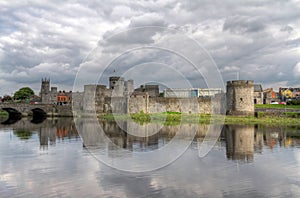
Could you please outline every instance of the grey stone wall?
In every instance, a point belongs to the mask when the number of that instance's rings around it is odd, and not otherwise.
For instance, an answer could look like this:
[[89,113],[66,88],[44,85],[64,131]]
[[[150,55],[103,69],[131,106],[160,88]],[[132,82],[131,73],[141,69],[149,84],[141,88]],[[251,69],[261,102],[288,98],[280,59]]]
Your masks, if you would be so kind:
[[173,112],[180,112],[189,114],[190,113],[211,114],[214,112],[220,112],[219,108],[223,108],[222,101],[221,101],[224,97],[217,98],[213,104],[216,104],[216,106],[212,105],[212,100],[209,98],[159,98],[161,97],[154,98],[138,96],[136,97],[131,97],[129,100],[129,113],[140,113],[141,111],[145,113],[153,113],[168,112],[166,111]]
[[253,81],[250,81],[239,80],[235,81],[228,81],[227,84],[227,90],[226,94],[227,104],[227,114],[232,115],[254,115],[254,86]]
[[49,103],[50,101],[51,96],[50,89],[50,79],[42,79],[41,87],[40,96],[41,94],[41,99],[42,103]]

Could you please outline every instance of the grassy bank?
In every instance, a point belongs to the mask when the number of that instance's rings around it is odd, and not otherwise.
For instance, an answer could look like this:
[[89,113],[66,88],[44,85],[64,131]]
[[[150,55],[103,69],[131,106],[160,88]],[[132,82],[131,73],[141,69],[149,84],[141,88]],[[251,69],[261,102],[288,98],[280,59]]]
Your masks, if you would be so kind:
[[[145,123],[154,122],[161,123],[165,125],[176,125],[182,123],[180,122],[187,123],[199,123],[208,124],[212,121],[217,124],[258,124],[274,126],[300,126],[300,118],[293,113],[287,115],[283,117],[271,117],[265,116],[261,114],[258,118],[251,116],[246,117],[232,116],[211,115],[203,114],[187,114],[173,113],[168,112],[166,113],[162,113],[148,114],[142,113],[127,115],[114,115],[116,116],[110,114],[99,117],[106,120],[122,120],[131,119],[141,124]],[[224,119],[225,116],[225,121]]]
[[275,104],[255,104],[255,108],[268,108],[273,109],[271,108],[278,109],[300,109],[300,105],[291,105]]

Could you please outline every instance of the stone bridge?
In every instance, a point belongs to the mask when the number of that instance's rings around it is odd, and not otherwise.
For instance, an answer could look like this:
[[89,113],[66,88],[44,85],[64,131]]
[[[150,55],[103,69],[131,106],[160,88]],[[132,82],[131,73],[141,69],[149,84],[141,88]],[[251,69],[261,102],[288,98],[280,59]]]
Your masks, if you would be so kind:
[[0,103],[0,109],[1,109],[9,113],[9,118],[16,117],[28,116],[39,117],[44,117],[51,116],[49,117],[62,116],[66,117],[68,116],[72,116],[72,106],[70,105],[63,106],[59,105],[49,104],[35,104],[15,103]]

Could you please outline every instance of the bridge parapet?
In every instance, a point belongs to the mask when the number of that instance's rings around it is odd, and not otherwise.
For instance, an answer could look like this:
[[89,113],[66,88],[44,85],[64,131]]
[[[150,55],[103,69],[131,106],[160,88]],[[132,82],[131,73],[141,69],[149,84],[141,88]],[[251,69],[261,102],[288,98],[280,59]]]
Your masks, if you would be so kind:
[[29,116],[33,115],[33,111],[31,110],[38,109],[44,111],[47,116],[53,116],[51,117],[58,116],[72,116],[72,109],[71,105],[64,106],[52,104],[36,104],[16,103],[0,103],[0,108],[3,109],[9,108],[14,109],[22,114],[22,116]]

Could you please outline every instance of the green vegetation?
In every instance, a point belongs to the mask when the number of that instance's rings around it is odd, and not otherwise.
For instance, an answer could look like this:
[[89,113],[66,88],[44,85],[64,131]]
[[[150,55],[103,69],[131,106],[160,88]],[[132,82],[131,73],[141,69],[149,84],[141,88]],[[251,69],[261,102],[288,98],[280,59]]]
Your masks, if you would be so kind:
[[288,131],[286,135],[288,136],[286,137],[296,138],[300,138],[300,134],[299,131]]
[[[127,115],[105,115],[100,117],[106,120],[121,120],[132,119],[136,122],[140,123],[140,124],[152,122],[156,123],[160,123],[166,125],[177,125],[181,123],[181,122],[186,123],[195,123],[208,124],[212,121],[216,124],[232,124],[259,124],[273,126],[300,126],[300,121],[299,117],[297,117],[292,113],[286,116],[278,117],[280,116],[276,116],[268,117],[270,116],[265,116],[263,112],[259,112],[258,118],[251,116],[246,117],[234,116],[211,115],[205,114],[181,114],[169,112],[162,113],[146,114],[142,112],[142,113]],[[296,114],[298,116],[300,114]]]
[[11,102],[12,101],[12,97],[8,95],[4,95],[1,100],[3,102]]
[[150,122],[151,120],[151,118],[149,114],[145,114],[142,110],[139,114],[132,114],[130,115],[133,120],[140,123],[141,124],[143,124],[145,122]]
[[0,117],[8,117],[8,113],[5,111],[0,110]]
[[284,115],[289,118],[300,118],[300,113],[296,112],[285,112]]
[[13,132],[13,133],[22,140],[27,140],[31,138],[32,134],[32,132],[28,130],[24,129],[18,129]]
[[299,105],[300,107],[300,100],[291,100],[293,101],[289,101],[288,100],[287,105]]
[[275,104],[255,104],[255,108],[268,108],[281,109],[285,109],[283,108],[290,109],[288,108],[295,109],[300,109],[300,105],[291,105]]
[[32,96],[34,95],[34,91],[31,88],[27,87],[22,87],[24,88],[20,88],[17,92],[16,91],[13,97],[16,100],[23,100],[28,99]]

